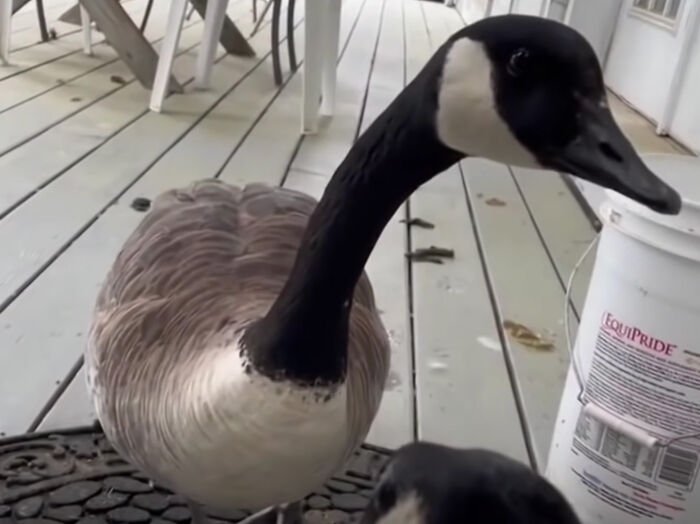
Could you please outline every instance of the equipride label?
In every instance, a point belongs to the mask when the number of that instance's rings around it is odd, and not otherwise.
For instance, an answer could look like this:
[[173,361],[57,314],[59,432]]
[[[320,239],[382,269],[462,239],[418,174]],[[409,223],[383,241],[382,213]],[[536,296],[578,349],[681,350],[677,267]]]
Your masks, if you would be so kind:
[[660,354],[671,356],[673,352],[677,348],[676,344],[657,338],[636,326],[628,325],[616,318],[612,313],[606,312],[603,317],[602,325],[604,330],[617,338],[654,352]]
[[[603,311],[587,378],[585,399],[662,439],[700,432],[700,353],[673,340],[668,340],[641,326],[621,318],[611,311]],[[689,504],[697,504],[699,498],[698,477],[700,470],[700,439],[696,438],[675,442],[669,447],[646,448],[581,411],[577,421],[571,445],[570,452],[581,460],[572,460],[571,469],[583,489],[606,505],[643,522],[686,521]],[[700,522],[694,518],[688,522]]]

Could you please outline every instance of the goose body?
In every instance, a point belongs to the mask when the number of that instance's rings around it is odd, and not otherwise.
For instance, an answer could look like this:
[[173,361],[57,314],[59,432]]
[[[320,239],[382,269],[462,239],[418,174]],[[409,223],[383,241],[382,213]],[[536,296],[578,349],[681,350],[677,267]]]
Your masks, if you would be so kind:
[[382,231],[399,206],[422,184],[468,155],[526,166],[560,169],[622,192],[663,213],[678,213],[681,197],[646,168],[617,127],[607,107],[601,71],[592,49],[580,35],[559,23],[540,18],[512,15],[485,19],[454,34],[356,142],[334,174],[319,202],[292,190],[253,185],[240,188],[216,181],[203,181],[162,194],[122,248],[99,293],[86,353],[88,386],[105,433],[118,451],[152,478],[196,502],[219,508],[257,509],[294,503],[337,472],[365,437],[378,410],[389,367],[390,346],[363,268]]
[[332,475],[364,439],[377,410],[389,367],[389,343],[378,314],[369,282],[364,272],[358,281],[349,322],[348,367],[352,371],[339,383],[302,386],[287,380],[274,380],[252,370],[240,344],[241,334],[252,320],[263,318],[281,290],[291,270],[305,227],[316,203],[311,197],[291,190],[252,184],[241,189],[215,180],[201,181],[186,189],[170,191],[154,200],[151,212],[128,239],[99,295],[86,363],[88,380],[105,433],[125,456],[156,479],[206,505],[261,508],[276,502],[301,498]]

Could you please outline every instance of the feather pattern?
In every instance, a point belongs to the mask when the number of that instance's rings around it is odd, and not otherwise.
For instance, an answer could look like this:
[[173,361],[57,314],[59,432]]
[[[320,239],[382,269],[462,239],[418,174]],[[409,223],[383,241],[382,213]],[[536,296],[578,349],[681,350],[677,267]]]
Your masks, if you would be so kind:
[[[187,188],[168,191],[155,199],[152,208],[124,245],[99,292],[86,355],[88,383],[102,427],[117,449],[135,464],[161,482],[187,492],[192,473],[211,475],[211,485],[230,479],[225,472],[194,471],[202,459],[202,451],[192,443],[201,438],[210,449],[227,448],[232,453],[252,453],[253,449],[237,449],[238,432],[250,431],[260,443],[267,432],[282,440],[267,445],[283,447],[286,434],[283,424],[293,422],[278,409],[256,414],[257,405],[240,405],[249,401],[240,386],[229,385],[247,375],[232,366],[242,353],[237,343],[248,324],[264,316],[285,284],[316,201],[304,193],[258,184],[236,187],[217,180],[203,180]],[[343,399],[341,432],[327,450],[320,446],[318,460],[338,469],[365,437],[378,408],[389,369],[390,344],[376,308],[370,281],[364,272],[356,285],[350,319],[346,382],[335,400]],[[303,414],[299,411],[298,418],[320,426],[336,424],[330,407],[322,408],[310,401]],[[259,502],[264,505],[288,502],[274,497],[300,495],[316,486],[306,485],[297,469],[292,493],[274,492],[271,486],[268,500],[263,492]],[[232,486],[207,495],[213,505],[228,504]],[[294,396],[290,385],[267,384],[270,396],[286,388],[288,400]],[[294,449],[287,451],[297,457],[310,450]],[[248,374],[247,380],[262,383],[265,379]],[[223,459],[221,469],[239,467]],[[272,472],[261,469],[261,481]],[[318,433],[319,443],[329,435]],[[290,404],[285,413],[295,413]]]

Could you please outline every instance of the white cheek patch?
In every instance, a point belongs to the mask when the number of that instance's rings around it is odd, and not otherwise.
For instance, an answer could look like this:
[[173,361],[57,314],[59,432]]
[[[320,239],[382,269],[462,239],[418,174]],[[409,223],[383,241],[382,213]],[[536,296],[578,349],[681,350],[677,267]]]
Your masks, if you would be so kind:
[[496,110],[494,94],[491,80],[492,74],[491,63],[481,43],[465,38],[457,39],[448,52],[444,66],[439,96],[439,108],[437,116],[437,132],[441,141],[450,147],[467,155],[482,157],[503,163],[527,167],[540,167],[532,154],[527,151],[513,135]]
[[402,498],[390,511],[377,521],[377,524],[424,524],[425,520],[421,502],[419,498],[414,492]]

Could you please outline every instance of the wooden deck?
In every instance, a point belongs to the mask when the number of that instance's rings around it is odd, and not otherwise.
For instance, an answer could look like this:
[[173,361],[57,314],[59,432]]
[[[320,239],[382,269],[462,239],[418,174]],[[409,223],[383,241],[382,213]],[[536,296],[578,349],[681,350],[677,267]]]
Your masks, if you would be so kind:
[[[221,47],[211,90],[170,97],[162,115],[147,112],[148,94],[106,44],[96,45],[94,57],[82,55],[79,29],[54,21],[71,1],[47,2],[48,18],[60,38],[39,45],[36,18],[29,8],[14,19],[12,67],[0,68],[0,413],[0,436],[90,423],[94,419],[84,389],[81,354],[97,288],[122,243],[143,216],[130,208],[133,197],[152,197],[166,189],[213,175],[234,183],[261,181],[302,189],[318,197],[334,169],[362,129],[370,123],[426,61],[434,48],[464,23],[455,10],[436,3],[413,0],[348,0],[344,2],[337,114],[318,137],[299,137],[301,77],[288,74],[281,89],[274,87],[269,49],[269,25],[251,39],[258,56],[250,60],[225,56]],[[558,174],[510,168],[481,160],[467,160],[424,186],[390,222],[367,266],[393,343],[392,371],[380,413],[370,434],[370,443],[391,447],[419,438],[462,446],[486,446],[543,468],[568,363],[563,331],[564,282],[595,231]],[[182,82],[191,79],[202,22],[195,14],[185,28],[174,72]],[[456,257],[441,264],[407,263],[407,251],[432,245],[454,249]],[[253,28],[250,0],[237,0],[228,11],[246,35]],[[167,2],[156,2],[146,36],[154,42],[163,37]],[[521,344],[512,326],[521,325],[543,336],[540,349]],[[573,299],[578,308],[584,299],[588,268],[583,268]],[[435,224],[435,229],[407,228],[404,218],[419,217]],[[139,21],[146,0],[126,0],[125,6]],[[302,47],[303,11],[300,3],[297,43]]]

